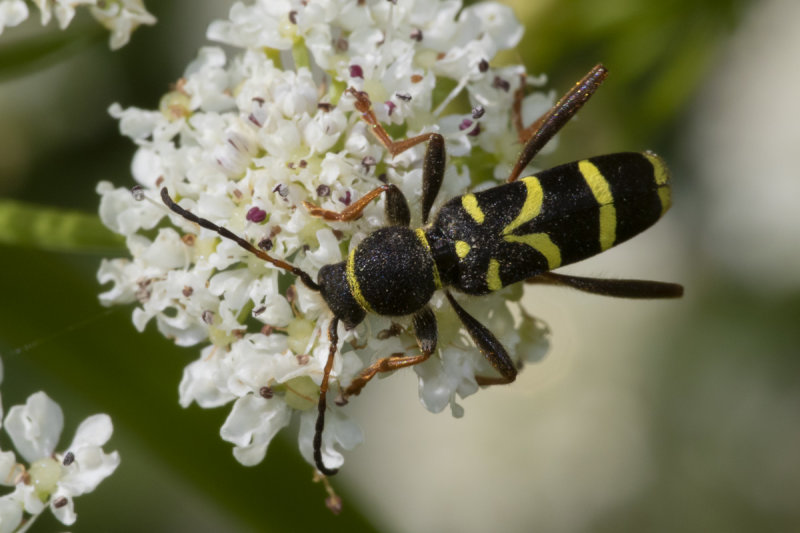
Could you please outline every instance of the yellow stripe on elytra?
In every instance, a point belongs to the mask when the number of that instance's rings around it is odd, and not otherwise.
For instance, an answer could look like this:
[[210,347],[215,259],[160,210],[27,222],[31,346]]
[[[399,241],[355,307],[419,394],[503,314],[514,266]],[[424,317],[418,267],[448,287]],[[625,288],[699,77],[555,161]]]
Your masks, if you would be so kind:
[[500,263],[495,259],[490,259],[486,278],[487,286],[490,291],[495,291],[501,289],[503,286],[500,277]]
[[478,204],[477,199],[474,194],[467,194],[462,197],[462,206],[466,211],[478,224],[482,224],[485,220],[485,216],[483,212],[480,208]]
[[416,235],[428,253],[431,258],[432,262],[432,268],[434,280],[435,287],[438,289],[442,288],[442,286],[437,266],[433,258],[431,248],[424,231],[422,228],[418,228],[414,231]]
[[599,205],[600,225],[599,238],[601,250],[605,250],[613,246],[616,240],[616,226],[617,222],[616,209],[613,203],[613,196],[611,192],[609,184],[598,168],[588,160],[583,160],[578,163],[579,170],[594,196]]
[[654,178],[657,185],[667,185],[669,182],[669,172],[663,159],[655,154],[646,151],[643,155],[650,161],[654,169]]
[[456,241],[455,246],[457,256],[462,259],[467,256],[471,249],[470,245],[467,242],[458,240],[460,241]]
[[355,254],[357,247],[354,247],[349,253],[346,265],[346,277],[352,295],[357,302],[365,311],[372,312],[373,311],[361,292],[359,283],[355,271]]
[[600,220],[600,235],[599,237],[601,250],[605,250],[611,247],[615,244],[616,236],[616,227],[617,219],[615,206],[612,203],[607,205],[602,205],[599,210]]
[[[510,233],[541,214],[543,202],[543,189],[539,180],[536,176],[529,176],[520,180],[526,185],[526,197],[523,206],[515,219],[504,228],[503,237],[506,242],[522,243],[531,247],[544,256],[551,270],[561,265],[561,256],[559,248],[546,233],[538,233],[519,235],[514,235]],[[492,263],[490,262],[489,272],[487,276],[487,283],[492,277]],[[498,263],[498,275],[495,281],[500,284]]]
[[562,259],[559,247],[554,243],[548,234],[544,233],[536,233],[517,236],[518,235],[508,235],[504,237],[507,242],[517,242],[525,244],[535,249],[545,257],[548,263],[548,268],[551,270],[561,266]]
[[507,235],[517,228],[533,219],[540,214],[543,202],[543,190],[540,181],[534,176],[529,176],[519,180],[526,185],[526,197],[523,206],[515,219],[503,229],[503,234]]
[[657,191],[660,201],[662,208],[661,213],[661,217],[670,208],[671,204],[671,189],[667,186],[660,186]]
[[657,186],[657,190],[662,209],[661,216],[671,207],[671,192],[669,184],[670,178],[669,172],[665,163],[662,158],[652,153],[647,152],[643,154],[653,165],[654,173],[654,179]]

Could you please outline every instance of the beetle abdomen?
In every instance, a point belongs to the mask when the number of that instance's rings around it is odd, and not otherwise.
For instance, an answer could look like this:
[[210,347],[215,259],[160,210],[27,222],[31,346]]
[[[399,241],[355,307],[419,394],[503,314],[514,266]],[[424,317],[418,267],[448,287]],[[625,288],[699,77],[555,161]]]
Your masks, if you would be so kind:
[[471,294],[484,294],[555,268],[585,259],[632,237],[652,225],[670,206],[669,176],[665,165],[659,157],[649,153],[619,153],[596,157],[559,166],[505,185],[455,198],[442,207],[433,225],[452,245],[452,251],[457,257],[457,273],[450,282],[457,288]]

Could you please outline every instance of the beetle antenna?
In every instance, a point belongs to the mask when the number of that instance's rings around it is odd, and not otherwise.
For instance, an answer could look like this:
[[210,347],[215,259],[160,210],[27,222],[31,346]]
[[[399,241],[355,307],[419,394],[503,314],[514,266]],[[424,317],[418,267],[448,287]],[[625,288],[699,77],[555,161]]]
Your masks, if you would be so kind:
[[166,187],[161,189],[161,198],[165,205],[171,210],[182,217],[195,223],[207,229],[213,230],[223,237],[235,242],[241,247],[265,261],[291,273],[296,276],[309,288],[315,291],[319,292],[319,285],[313,280],[309,274],[297,267],[279,259],[274,258],[254,246],[248,241],[237,235],[225,228],[221,227],[206,219],[200,217],[181,207],[173,201],[168,192]]

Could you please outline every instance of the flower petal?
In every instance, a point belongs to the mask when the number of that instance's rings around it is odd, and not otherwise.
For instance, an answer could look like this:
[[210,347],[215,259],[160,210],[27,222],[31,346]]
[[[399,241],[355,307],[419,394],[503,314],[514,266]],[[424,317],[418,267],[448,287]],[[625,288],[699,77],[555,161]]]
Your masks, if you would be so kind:
[[19,454],[30,464],[40,458],[49,457],[53,452],[58,442],[63,426],[63,413],[59,405],[51,399],[43,392],[37,392],[30,396],[24,406],[18,405],[10,409],[5,421],[6,430]]
[[10,451],[0,451],[0,485],[5,485],[10,486],[15,484],[17,475],[22,473],[22,471],[16,460],[15,454]]
[[75,523],[77,516],[74,510],[74,502],[69,492],[62,489],[57,489],[50,498],[50,508],[55,517],[62,523],[68,526]]
[[291,411],[283,402],[276,399],[269,400],[250,394],[237,400],[230,414],[221,429],[220,433],[223,439],[236,445],[233,452],[236,459],[245,466],[251,466],[257,464],[263,460],[268,446],[275,434],[289,423],[291,416]]
[[23,488],[22,483],[16,487],[14,492],[0,496],[0,533],[11,533],[16,531],[22,520],[24,507],[21,492]]
[[[341,467],[344,462],[344,456],[334,447],[338,444],[344,450],[352,449],[363,441],[363,433],[357,423],[345,415],[341,409],[333,408],[326,411],[326,423],[322,438],[322,460],[327,468],[334,469]],[[312,409],[301,414],[300,432],[298,437],[299,441],[300,452],[309,464],[314,465],[313,450],[313,440],[317,415],[316,409]]]
[[76,431],[75,437],[69,448],[70,452],[88,446],[95,446],[99,447],[105,444],[110,438],[113,432],[113,426],[110,417],[105,414],[97,414],[87,418],[81,423]]

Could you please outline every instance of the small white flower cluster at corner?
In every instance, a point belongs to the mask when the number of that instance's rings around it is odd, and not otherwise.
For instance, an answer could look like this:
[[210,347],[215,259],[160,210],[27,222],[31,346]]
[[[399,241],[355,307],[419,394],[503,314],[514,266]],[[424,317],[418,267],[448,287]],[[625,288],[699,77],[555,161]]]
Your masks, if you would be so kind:
[[[511,112],[515,92],[527,78],[523,66],[492,66],[497,52],[515,46],[524,31],[508,7],[489,2],[462,9],[461,0],[257,0],[233,5],[229,19],[210,24],[208,37],[238,49],[230,58],[220,47],[204,48],[156,111],[111,106],[122,132],[139,145],[132,164],[134,191],[100,182],[100,217],[109,228],[126,237],[131,258],[102,261],[98,281],[112,285],[100,298],[105,305],[136,303],[132,322],[141,331],[152,321],[165,336],[182,346],[204,345],[197,360],[186,367],[179,389],[181,404],[211,408],[234,402],[220,435],[234,445],[234,456],[246,466],[261,462],[275,433],[299,416],[299,450],[310,464],[319,387],[330,346],[326,334],[331,314],[318,293],[231,242],[168,211],[158,197],[162,186],[185,209],[232,231],[279,259],[288,260],[314,277],[321,266],[341,261],[368,233],[384,225],[383,199],[371,203],[357,222],[327,222],[311,216],[301,203],[305,200],[337,212],[385,182],[397,184],[411,204],[412,224],[419,224],[424,144],[391,158],[360,117],[348,87],[367,92],[377,116],[398,139],[433,130],[445,135],[450,162],[433,212],[445,201],[468,190],[472,168],[482,168],[481,180],[505,180],[519,149]],[[421,402],[434,413],[449,406],[457,417],[463,412],[455,400],[478,391],[475,375],[492,375],[492,369],[466,335],[442,294],[431,301],[439,322],[438,355],[417,366]],[[408,319],[370,316],[357,328],[343,333],[331,375],[332,396],[366,365],[393,354],[417,354],[418,350]],[[546,327],[519,307],[522,288],[517,285],[462,305],[493,331],[518,364],[540,358],[547,349]],[[331,401],[322,442],[324,464],[335,469],[344,462],[338,447],[349,450],[363,439],[359,427]],[[522,103],[527,122],[544,112],[551,102],[542,93],[531,93]]]
[[[76,521],[73,498],[94,490],[101,481],[113,473],[120,463],[118,452],[105,453],[101,447],[110,439],[113,429],[110,418],[104,414],[90,416],[81,423],[71,444],[62,452],[55,452],[63,427],[63,414],[60,406],[43,392],[31,394],[24,405],[13,405],[3,421],[3,410],[0,402],[0,427],[4,428],[20,457],[27,465],[20,463],[13,451],[0,450],[0,486],[13,487],[11,492],[0,495],[0,533],[7,533],[26,530],[48,506],[58,520],[68,526]],[[0,360],[0,383],[3,376],[2,364]]]
[[[155,24],[156,20],[146,9],[142,0],[29,0],[39,8],[41,15],[41,25],[47,25],[54,13],[61,30],[65,29],[73,19],[77,6],[87,6],[94,17],[104,26],[111,31],[109,46],[114,51],[128,43],[131,33],[140,25],[145,24],[150,25]],[[0,35],[6,27],[13,27],[18,25],[29,18],[30,12],[27,0],[0,0]]]

